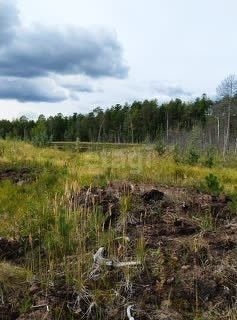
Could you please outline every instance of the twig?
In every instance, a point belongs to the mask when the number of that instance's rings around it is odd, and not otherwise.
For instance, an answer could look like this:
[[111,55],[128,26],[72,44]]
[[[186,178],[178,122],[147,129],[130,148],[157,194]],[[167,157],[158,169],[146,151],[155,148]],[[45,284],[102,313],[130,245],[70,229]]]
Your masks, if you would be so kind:
[[94,264],[93,263],[93,268],[90,274],[89,278],[92,279],[96,279],[98,278],[100,274],[101,266],[104,266],[118,268],[129,266],[128,267],[134,266],[141,265],[141,261],[132,261],[122,262],[118,262],[105,258],[104,255],[105,248],[101,246],[93,256]]
[[141,262],[139,261],[128,261],[126,262],[113,262],[113,267],[119,267],[117,268],[121,267],[130,266],[134,266],[141,265]]
[[82,311],[80,305],[81,299],[80,295],[78,295],[76,301],[74,303],[73,302],[71,307],[70,303],[67,303],[67,306],[69,310],[75,314],[79,314]]
[[1,303],[3,306],[5,304],[4,299],[3,291],[4,290],[0,289],[0,293]]
[[118,262],[108,259],[104,258],[104,247],[101,247],[101,249],[100,247],[94,256],[93,255],[94,259],[94,263],[101,266],[102,265],[104,265],[112,267],[117,267],[132,266],[141,265],[141,261],[132,261],[122,262]]
[[127,316],[129,320],[135,320],[135,319],[132,315],[131,313],[133,306],[131,305],[127,307]]
[[46,311],[49,312],[50,310],[48,304],[41,304],[43,305],[32,306],[32,308],[41,308],[46,307]]

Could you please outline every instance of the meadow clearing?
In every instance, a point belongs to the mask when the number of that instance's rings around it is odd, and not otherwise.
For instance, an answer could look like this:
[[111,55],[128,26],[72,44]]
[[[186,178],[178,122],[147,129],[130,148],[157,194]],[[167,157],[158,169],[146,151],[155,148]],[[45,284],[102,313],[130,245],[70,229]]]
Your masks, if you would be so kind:
[[[224,161],[219,153],[201,153],[198,157],[187,151],[178,152],[170,147],[162,152],[153,145],[106,145],[83,146],[77,143],[59,150],[58,146],[39,148],[25,142],[1,140],[0,148],[0,319],[127,319],[152,319],[173,320],[236,319],[237,273],[236,254],[237,210],[237,154],[230,154]],[[94,255],[101,247],[100,261]]]

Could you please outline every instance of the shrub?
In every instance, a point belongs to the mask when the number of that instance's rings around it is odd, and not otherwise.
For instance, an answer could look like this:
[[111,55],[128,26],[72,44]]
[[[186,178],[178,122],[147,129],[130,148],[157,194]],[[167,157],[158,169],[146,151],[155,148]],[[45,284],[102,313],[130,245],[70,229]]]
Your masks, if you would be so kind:
[[187,162],[189,165],[193,165],[197,164],[200,157],[200,155],[198,151],[194,148],[192,148],[188,151],[187,158]]
[[220,182],[217,176],[216,176],[211,173],[209,175],[205,177],[205,181],[200,185],[201,190],[212,194],[214,196],[219,196],[222,191],[223,193],[223,187]]
[[2,142],[0,145],[0,157],[3,157],[5,154],[6,149],[4,144]]
[[211,148],[207,150],[206,156],[204,160],[204,166],[209,167],[207,168],[212,168],[214,166],[215,162],[215,150],[212,148]]
[[181,151],[178,145],[175,145],[173,153],[173,158],[176,164],[178,164],[182,162],[183,162],[183,160],[182,156]]
[[155,149],[157,153],[161,156],[164,154],[165,154],[166,150],[166,146],[164,142],[165,141],[159,140],[156,144]]
[[229,196],[231,200],[228,205],[230,209],[233,214],[237,215],[237,192],[234,193]]
[[47,129],[45,123],[43,122],[39,122],[32,130],[32,141],[35,146],[42,147],[46,146],[49,144],[50,140],[47,133]]

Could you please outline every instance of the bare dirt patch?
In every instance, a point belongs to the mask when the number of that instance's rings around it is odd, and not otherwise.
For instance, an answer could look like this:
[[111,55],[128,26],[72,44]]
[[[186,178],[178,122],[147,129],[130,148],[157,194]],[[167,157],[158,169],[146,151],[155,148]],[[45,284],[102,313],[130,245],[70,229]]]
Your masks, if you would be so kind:
[[35,171],[31,168],[16,168],[18,169],[12,168],[8,168],[6,169],[0,169],[0,181],[9,180],[12,182],[20,185],[21,184],[29,183],[36,179],[36,175]]

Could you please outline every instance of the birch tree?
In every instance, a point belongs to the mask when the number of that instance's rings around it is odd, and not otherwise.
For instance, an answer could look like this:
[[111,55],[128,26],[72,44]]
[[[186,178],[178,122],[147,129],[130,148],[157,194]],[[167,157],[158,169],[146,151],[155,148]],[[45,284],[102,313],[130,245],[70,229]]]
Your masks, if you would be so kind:
[[223,156],[225,157],[229,144],[230,132],[231,112],[231,104],[234,97],[236,96],[237,92],[237,80],[236,76],[232,74],[225,78],[220,84],[217,88],[217,95],[225,101],[226,101],[227,107],[227,124],[225,129],[224,127],[224,137]]

